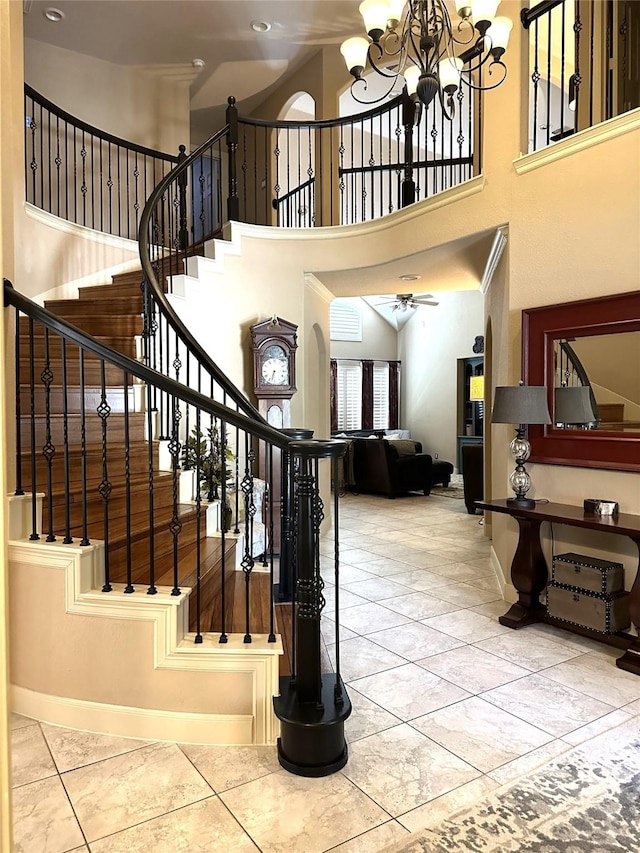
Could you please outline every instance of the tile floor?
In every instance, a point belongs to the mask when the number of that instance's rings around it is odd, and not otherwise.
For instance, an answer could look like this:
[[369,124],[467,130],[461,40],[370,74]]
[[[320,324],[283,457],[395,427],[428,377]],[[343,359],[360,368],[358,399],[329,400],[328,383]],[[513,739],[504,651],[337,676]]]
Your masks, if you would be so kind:
[[[346,726],[351,757],[342,772],[320,780],[293,776],[279,768],[273,747],[233,748],[156,743],[93,735],[13,717],[13,797],[16,853],[139,853],[256,853],[374,853],[425,826],[434,826],[450,814],[577,745],[640,714],[640,679],[614,667],[616,649],[546,626],[532,626],[517,633],[498,625],[497,616],[506,610],[489,562],[489,544],[477,517],[467,516],[462,500],[415,496],[393,500],[349,495],[341,503],[341,660],[354,711]],[[335,589],[327,572],[324,634],[331,656],[335,648]]]

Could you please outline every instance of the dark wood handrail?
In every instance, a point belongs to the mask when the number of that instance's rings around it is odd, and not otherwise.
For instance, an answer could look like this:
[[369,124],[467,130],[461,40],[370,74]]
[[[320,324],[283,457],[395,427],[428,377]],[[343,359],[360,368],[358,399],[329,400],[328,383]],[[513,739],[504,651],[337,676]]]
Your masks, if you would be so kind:
[[110,143],[146,156],[165,160],[172,163],[178,163],[178,155],[163,152],[134,143],[97,128],[62,109],[43,96],[32,87],[25,83],[24,90],[26,96],[32,98],[35,102],[67,123],[94,136],[98,137]]
[[176,398],[263,440],[284,450],[288,448],[291,440],[278,430],[272,427],[263,419],[255,420],[210,398],[107,346],[65,320],[55,315],[15,290],[9,280],[4,279],[4,306],[12,306],[71,342],[100,357],[106,362]]

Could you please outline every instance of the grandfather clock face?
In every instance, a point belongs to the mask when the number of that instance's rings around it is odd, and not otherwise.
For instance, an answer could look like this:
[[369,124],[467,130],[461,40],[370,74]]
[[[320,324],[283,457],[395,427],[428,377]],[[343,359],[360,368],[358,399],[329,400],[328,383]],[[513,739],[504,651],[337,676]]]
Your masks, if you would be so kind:
[[270,386],[289,386],[290,382],[289,357],[282,346],[277,344],[272,344],[265,347],[260,356],[260,377],[261,383]]

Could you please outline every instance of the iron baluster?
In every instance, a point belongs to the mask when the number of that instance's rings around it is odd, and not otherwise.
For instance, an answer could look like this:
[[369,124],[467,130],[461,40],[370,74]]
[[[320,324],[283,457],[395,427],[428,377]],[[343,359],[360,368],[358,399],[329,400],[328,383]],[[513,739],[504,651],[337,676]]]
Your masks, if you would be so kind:
[[228,104],[226,112],[226,122],[228,126],[227,144],[228,150],[228,174],[229,192],[227,206],[227,214],[230,221],[239,221],[239,200],[237,190],[237,165],[236,161],[238,142],[238,112],[235,105],[236,101],[234,97],[229,97],[227,102]]
[[96,412],[101,421],[102,457],[102,479],[98,489],[103,501],[103,519],[104,529],[103,534],[105,543],[104,556],[104,584],[102,588],[103,593],[112,591],[110,580],[109,528],[109,500],[112,490],[112,485],[109,480],[108,471],[107,442],[107,422],[111,412],[111,408],[107,400],[105,370],[105,362],[101,359],[101,400]]
[[169,527],[173,540],[173,587],[171,591],[172,596],[180,595],[178,571],[178,542],[182,527],[179,515],[179,505],[178,501],[179,487],[179,455],[181,446],[179,440],[179,425],[181,414],[174,395],[171,399],[172,430],[168,448],[172,461],[172,517]]
[[34,341],[34,323],[33,318],[29,317],[29,363],[30,385],[30,420],[31,442],[31,478],[32,500],[32,530],[29,540],[34,541],[41,539],[38,533],[37,500],[36,444],[35,398],[35,364]]
[[123,378],[124,406],[124,443],[125,505],[126,527],[126,572],[127,582],[124,588],[123,593],[131,593],[135,592],[132,582],[132,547],[131,514],[131,474],[130,451],[129,408],[129,391],[130,377],[128,373],[124,371]]
[[194,641],[197,644],[201,644],[203,640],[201,629],[201,530],[202,504],[201,497],[201,443],[200,439],[201,429],[201,413],[199,407],[196,411],[196,464],[194,481],[196,510],[196,635]]
[[[21,363],[20,348],[20,315],[18,309],[15,312],[15,396],[16,418],[16,484],[15,495],[24,495],[22,479],[22,450],[21,417],[22,410],[21,399],[21,372],[20,367]],[[6,287],[10,283],[7,279],[3,279]]]
[[108,211],[109,219],[109,233],[112,233],[112,190],[113,186],[111,160],[111,143],[109,140],[107,149],[108,155],[108,178],[107,182],[108,194],[108,203],[109,207]]
[[149,382],[147,385],[147,399],[146,403],[147,413],[148,451],[148,503],[149,525],[149,586],[147,590],[147,595],[153,595],[157,593],[157,589],[155,585],[155,523],[154,500],[154,455],[155,433],[153,427],[152,392]]
[[228,635],[226,629],[226,609],[227,601],[226,578],[226,535],[227,531],[226,516],[227,485],[226,480],[227,471],[226,464],[226,452],[227,442],[226,421],[220,421],[220,438],[221,444],[220,457],[221,461],[220,478],[221,482],[220,503],[221,560],[221,606],[222,616],[220,637],[218,642],[225,643],[228,641]]
[[[274,534],[273,511],[273,502],[269,502],[269,575],[270,573],[269,594],[270,628],[268,638],[268,642],[276,642],[274,619],[275,617],[274,604],[274,549],[273,538]],[[268,453],[269,479],[273,483],[273,445],[268,444]],[[282,553],[280,545],[277,552]],[[280,516],[282,515],[280,510]]]
[[256,510],[253,495],[254,491],[253,462],[256,455],[250,443],[248,433],[245,433],[245,473],[240,486],[244,497],[245,519],[244,552],[241,562],[241,566],[245,579],[245,630],[244,643],[251,643],[251,637],[249,629],[249,611],[250,581],[254,563],[252,554],[253,538],[253,521]]
[[83,225],[86,225],[86,199],[88,190],[86,180],[86,162],[87,152],[85,142],[85,133],[83,129],[82,134],[82,146],[81,150],[82,166],[82,180],[81,189],[83,209]]
[[343,703],[343,688],[341,676],[340,653],[340,618],[339,595],[340,590],[339,559],[339,491],[337,487],[339,475],[339,466],[338,459],[334,458],[331,462],[332,468],[332,478],[336,486],[334,490],[333,523],[334,547],[334,582],[335,600],[334,607],[335,629],[335,659],[336,663],[335,684],[334,690],[336,701],[341,704]]
[[83,534],[80,544],[83,546],[90,544],[88,533],[87,490],[87,453],[86,430],[85,387],[85,356],[83,348],[79,348],[80,396],[80,426],[81,448],[81,481],[82,503],[82,518]]
[[68,393],[67,370],[67,358],[66,339],[61,336],[62,372],[63,418],[64,487],[65,495],[65,536],[63,540],[63,544],[71,544],[73,540],[71,533],[70,508],[70,471],[69,448],[68,413]]

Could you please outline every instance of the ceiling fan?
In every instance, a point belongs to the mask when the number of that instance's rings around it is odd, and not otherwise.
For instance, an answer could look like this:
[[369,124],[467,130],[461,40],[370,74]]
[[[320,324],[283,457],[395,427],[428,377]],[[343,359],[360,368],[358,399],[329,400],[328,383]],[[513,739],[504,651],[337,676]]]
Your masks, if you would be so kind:
[[436,306],[440,303],[433,301],[433,296],[430,294],[416,294],[407,293],[403,294],[398,294],[385,300],[381,300],[378,305],[389,305],[392,311],[405,311],[409,309],[414,309],[420,305]]

